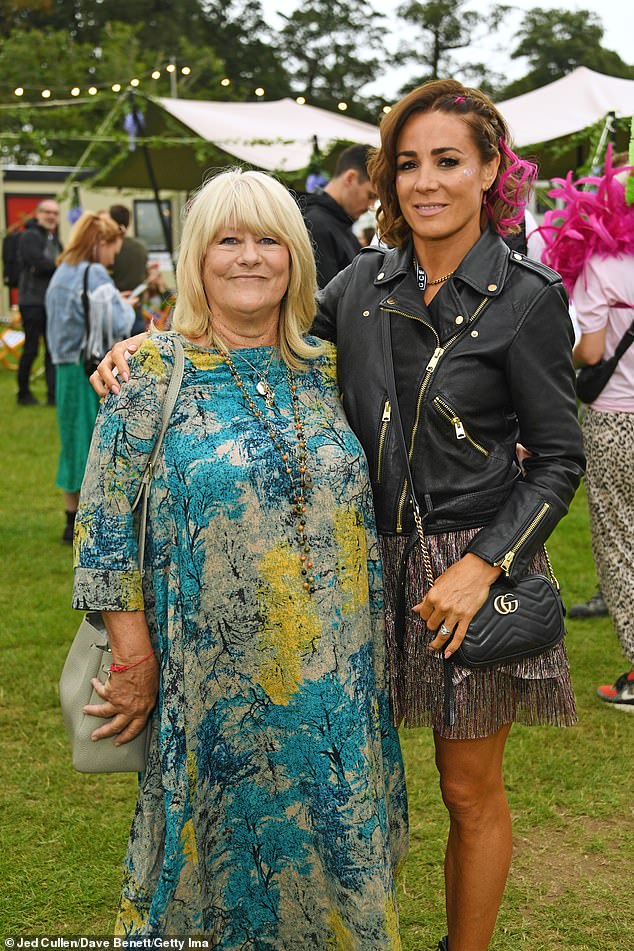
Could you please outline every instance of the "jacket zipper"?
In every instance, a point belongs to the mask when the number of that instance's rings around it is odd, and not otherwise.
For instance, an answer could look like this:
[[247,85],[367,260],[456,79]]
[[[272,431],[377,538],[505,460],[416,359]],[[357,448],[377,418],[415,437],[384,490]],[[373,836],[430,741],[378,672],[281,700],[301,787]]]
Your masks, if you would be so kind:
[[[489,297],[484,297],[470,318],[462,329],[447,341],[444,347],[440,347],[440,340],[435,330],[429,323],[419,316],[410,314],[393,308],[381,308],[389,313],[394,313],[419,322],[425,326],[433,333],[437,345],[426,367],[426,371],[418,393],[415,422],[412,431],[409,453],[410,463],[413,457],[415,440],[419,424],[423,398],[432,376],[440,360],[448,349],[464,332],[481,312],[490,299]],[[407,498],[408,489],[407,482],[405,478],[399,499],[397,511],[396,530],[398,534],[402,533],[403,511]]]
[[382,472],[383,452],[385,441],[391,418],[391,404],[389,399],[385,399],[384,408],[379,433],[378,444],[377,467],[377,484],[381,483]]
[[449,405],[442,398],[437,396],[433,401],[442,415],[454,426],[456,438],[457,440],[465,439],[477,450],[485,456],[489,456],[489,451],[471,437],[471,436],[466,430],[461,420]]
[[502,558],[494,562],[494,566],[501,567],[505,574],[509,575],[512,563],[519,549],[533,532],[547,513],[550,508],[550,503],[543,503],[540,509],[517,540]]

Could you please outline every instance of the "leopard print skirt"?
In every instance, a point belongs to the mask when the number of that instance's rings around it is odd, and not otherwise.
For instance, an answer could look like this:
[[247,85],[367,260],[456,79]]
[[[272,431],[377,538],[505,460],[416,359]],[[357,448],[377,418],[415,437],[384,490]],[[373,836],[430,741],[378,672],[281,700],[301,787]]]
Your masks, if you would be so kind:
[[624,654],[634,668],[634,412],[601,412],[587,407],[582,423],[584,446],[587,457],[586,484],[590,516],[592,548],[600,586]]

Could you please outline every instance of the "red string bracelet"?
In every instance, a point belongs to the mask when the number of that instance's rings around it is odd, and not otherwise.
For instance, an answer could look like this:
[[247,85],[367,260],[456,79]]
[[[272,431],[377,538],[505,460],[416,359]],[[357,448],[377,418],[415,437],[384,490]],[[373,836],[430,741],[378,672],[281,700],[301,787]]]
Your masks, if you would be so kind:
[[146,656],[134,663],[130,664],[111,664],[108,669],[108,673],[118,673],[125,672],[143,663],[151,658],[154,654],[154,650],[151,650]]

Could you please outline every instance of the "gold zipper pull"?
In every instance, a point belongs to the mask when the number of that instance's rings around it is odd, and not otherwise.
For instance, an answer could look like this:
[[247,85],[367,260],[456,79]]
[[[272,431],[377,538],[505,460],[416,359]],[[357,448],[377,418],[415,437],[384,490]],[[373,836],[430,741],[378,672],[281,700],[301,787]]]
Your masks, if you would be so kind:
[[391,417],[391,405],[388,399],[385,404],[383,413],[382,418],[382,422],[386,422],[390,421]]
[[458,439],[462,439],[466,438],[466,434],[463,425],[461,421],[458,417],[453,417],[452,422],[455,428],[456,438]]
[[433,371],[444,352],[444,348],[438,346],[435,350],[426,367],[426,371],[429,372]]
[[508,574],[515,556],[514,551],[510,550],[506,555],[503,560],[495,563],[495,565],[501,567],[505,574],[509,575]]

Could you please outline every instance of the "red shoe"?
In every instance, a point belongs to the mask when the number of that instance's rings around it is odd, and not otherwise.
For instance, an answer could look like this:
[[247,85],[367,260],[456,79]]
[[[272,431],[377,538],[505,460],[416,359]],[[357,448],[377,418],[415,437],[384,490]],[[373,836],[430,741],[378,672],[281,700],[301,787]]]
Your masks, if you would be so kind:
[[614,685],[605,685],[597,687],[597,694],[600,699],[625,711],[634,712],[634,669],[620,676]]

